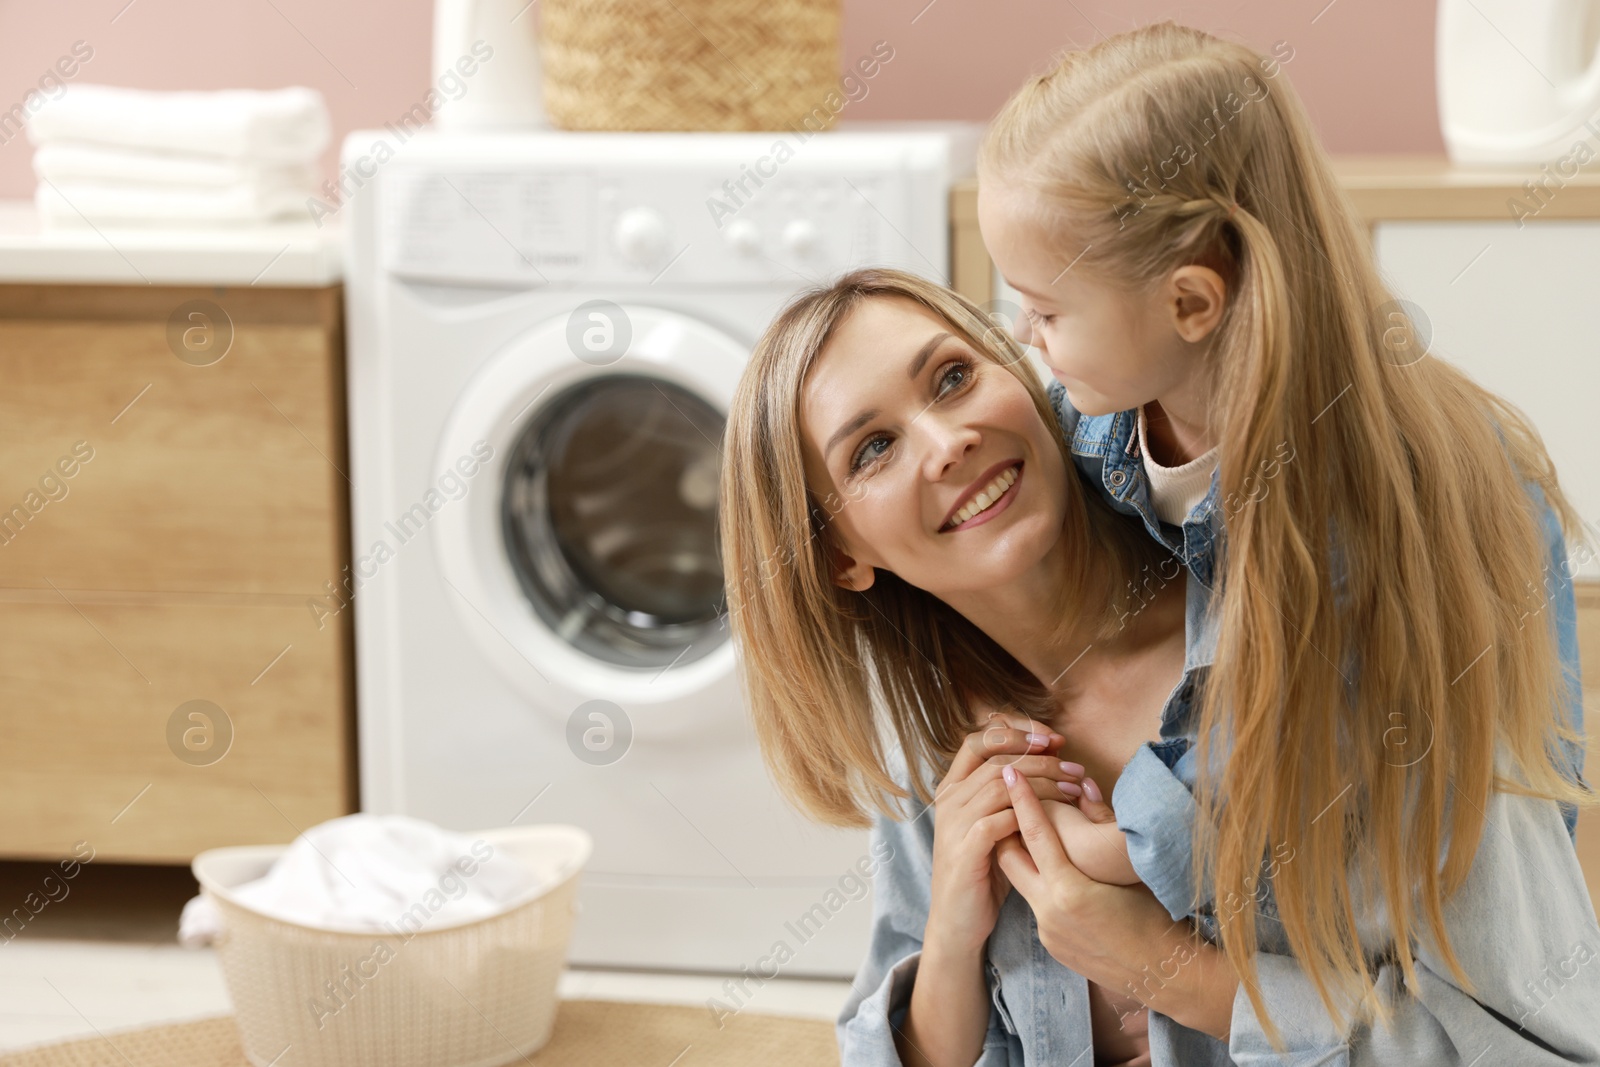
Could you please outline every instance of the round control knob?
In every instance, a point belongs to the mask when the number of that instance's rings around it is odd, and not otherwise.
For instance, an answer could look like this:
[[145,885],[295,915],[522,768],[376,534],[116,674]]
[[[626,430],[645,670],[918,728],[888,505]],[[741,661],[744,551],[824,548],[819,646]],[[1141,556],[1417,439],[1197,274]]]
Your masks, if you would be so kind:
[[621,257],[634,265],[648,265],[658,260],[665,251],[667,237],[666,222],[658,212],[648,207],[635,207],[622,212],[618,217],[614,232],[614,242]]
[[756,224],[747,219],[736,219],[729,223],[725,232],[725,240],[728,246],[741,255],[752,256],[759,252],[760,244],[760,232]]
[[813,222],[803,219],[796,219],[787,224],[782,233],[782,243],[792,254],[799,256],[806,256],[816,249],[820,238],[820,232]]

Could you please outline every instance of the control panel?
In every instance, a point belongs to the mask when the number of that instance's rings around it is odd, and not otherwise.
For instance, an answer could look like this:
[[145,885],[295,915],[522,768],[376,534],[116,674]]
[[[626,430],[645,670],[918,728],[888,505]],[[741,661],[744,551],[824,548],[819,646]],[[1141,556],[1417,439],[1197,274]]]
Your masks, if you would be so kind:
[[804,145],[780,160],[770,153],[743,159],[730,153],[700,161],[662,157],[596,164],[572,159],[543,162],[392,162],[374,182],[380,217],[380,263],[390,275],[424,281],[517,287],[602,284],[732,286],[811,284],[858,265],[892,265],[941,279],[947,274],[947,177],[942,168],[889,153],[807,153]]

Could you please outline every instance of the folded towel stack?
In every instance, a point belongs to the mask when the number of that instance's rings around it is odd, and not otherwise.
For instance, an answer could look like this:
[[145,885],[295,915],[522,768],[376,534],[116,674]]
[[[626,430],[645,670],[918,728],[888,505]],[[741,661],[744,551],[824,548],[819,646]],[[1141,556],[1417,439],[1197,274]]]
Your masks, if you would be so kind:
[[307,215],[306,201],[319,195],[319,158],[330,140],[331,122],[321,93],[301,86],[270,91],[244,90],[158,92],[75,83],[28,121],[28,138],[37,147],[32,164],[39,181],[35,200],[42,227],[158,225],[163,226],[253,225]]

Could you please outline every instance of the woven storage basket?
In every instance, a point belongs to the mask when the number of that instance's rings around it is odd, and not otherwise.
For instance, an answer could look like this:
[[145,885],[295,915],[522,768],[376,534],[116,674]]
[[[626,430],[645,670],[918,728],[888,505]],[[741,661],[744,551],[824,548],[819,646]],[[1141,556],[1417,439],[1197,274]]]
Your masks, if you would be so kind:
[[579,874],[593,847],[588,833],[574,826],[548,825],[482,831],[472,835],[536,871],[542,888],[500,915],[453,925],[425,924],[412,935],[336,932],[275,920],[235,901],[230,889],[263,875],[286,846],[255,846],[213,849],[198,855],[192,865],[196,877],[221,914],[223,928],[216,945],[247,1058],[257,1067],[268,1067],[291,1049],[284,1063],[315,1067],[490,1067],[522,1059],[549,1041],[557,1005],[557,982],[565,964]]
[[539,43],[545,108],[553,124],[570,130],[791,130],[810,115],[809,129],[831,126],[835,111],[823,105],[830,93],[838,93],[840,0],[543,0]]

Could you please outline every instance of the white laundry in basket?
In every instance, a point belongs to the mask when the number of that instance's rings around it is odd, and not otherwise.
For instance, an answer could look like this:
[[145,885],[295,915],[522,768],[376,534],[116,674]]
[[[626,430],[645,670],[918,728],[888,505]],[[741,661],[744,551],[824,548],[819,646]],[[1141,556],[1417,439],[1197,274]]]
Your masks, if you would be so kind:
[[[539,877],[509,855],[497,853],[491,844],[407,816],[358,813],[320,823],[298,836],[261,878],[232,889],[236,901],[271,917],[323,929],[411,934],[435,927],[498,915],[535,892],[543,885]],[[208,944],[220,929],[220,916],[208,898],[199,895],[186,903],[180,922],[179,941],[190,946]]]

